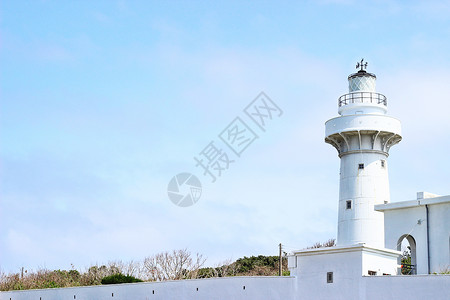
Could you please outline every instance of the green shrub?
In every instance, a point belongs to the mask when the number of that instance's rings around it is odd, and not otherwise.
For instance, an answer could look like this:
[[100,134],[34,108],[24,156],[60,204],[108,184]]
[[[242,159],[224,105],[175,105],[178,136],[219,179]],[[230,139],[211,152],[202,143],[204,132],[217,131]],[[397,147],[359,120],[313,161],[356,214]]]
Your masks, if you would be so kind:
[[104,277],[101,281],[102,284],[116,284],[125,283],[144,282],[140,279],[136,278],[132,276],[126,275],[119,273],[117,274],[116,274]]
[[199,269],[197,274],[197,278],[209,278],[214,277],[215,271],[212,267],[204,267],[206,268],[201,268]]
[[267,256],[259,255],[258,257],[254,256],[241,258],[236,261],[236,263],[238,267],[238,273],[245,273],[253,269],[258,266],[265,267],[275,268],[279,260],[279,256]]

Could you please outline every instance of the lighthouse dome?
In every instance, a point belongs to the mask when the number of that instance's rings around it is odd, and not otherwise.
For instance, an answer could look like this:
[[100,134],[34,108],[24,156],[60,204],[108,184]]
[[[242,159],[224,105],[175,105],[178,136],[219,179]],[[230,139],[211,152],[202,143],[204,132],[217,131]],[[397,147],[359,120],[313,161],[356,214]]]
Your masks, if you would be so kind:
[[387,100],[385,96],[376,92],[376,75],[367,72],[363,69],[366,68],[368,63],[363,60],[357,63],[356,68],[361,68],[359,71],[348,76],[349,93],[341,96],[338,100],[339,107],[338,111],[340,115],[365,114],[386,114],[387,110]]
[[354,92],[363,91],[371,92],[375,92],[376,84],[376,76],[363,70],[361,70],[356,73],[352,74],[348,76],[349,90],[350,93]]

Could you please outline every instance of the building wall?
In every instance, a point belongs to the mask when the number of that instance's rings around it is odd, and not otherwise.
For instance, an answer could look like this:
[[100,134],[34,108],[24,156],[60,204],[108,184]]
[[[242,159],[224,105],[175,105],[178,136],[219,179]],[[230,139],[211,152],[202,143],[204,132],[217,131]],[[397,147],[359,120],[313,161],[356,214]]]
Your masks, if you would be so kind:
[[[335,282],[325,285],[327,279],[318,273],[313,273],[308,278],[292,277],[235,277],[208,279],[175,281],[152,283],[142,283],[72,288],[4,292],[0,292],[0,300],[88,300],[149,300],[154,299],[175,300],[238,300],[242,299],[265,300],[274,300],[278,299],[289,300],[326,299],[341,300],[375,300],[422,299],[445,300],[450,299],[450,275],[386,276],[358,276],[351,278],[335,278]],[[322,287],[319,289],[317,283]]]
[[429,207],[430,231],[429,237],[430,239],[430,256],[431,272],[441,272],[445,270],[450,271],[450,202],[446,203],[431,205]]
[[450,275],[419,275],[415,276],[372,276],[362,277],[360,280],[361,289],[360,290],[361,295],[359,299],[373,300],[386,299],[421,299],[444,300],[450,299]]
[[[298,282],[297,299],[359,299],[361,292],[361,285],[360,280],[363,275],[369,275],[369,271],[373,271],[377,275],[389,274],[394,275],[397,273],[397,262],[398,252],[385,249],[380,249],[369,247],[363,244],[348,246],[339,246],[326,248],[312,249],[295,252],[288,262],[290,267],[291,275],[297,276]],[[333,275],[332,283],[327,276],[331,271]]]
[[[427,221],[429,228],[430,268],[430,273],[441,272],[450,268],[450,196],[437,197],[400,202],[377,206],[376,209],[385,213],[385,238],[386,248],[393,249],[399,249],[399,238],[409,235],[414,238],[416,245],[416,254],[417,274],[428,274]],[[428,207],[428,221],[426,214],[426,204]]]
[[387,275],[396,275],[398,270],[397,259],[398,255],[392,254],[388,254],[381,252],[375,252],[377,251],[370,252],[366,251],[362,253],[362,268],[363,276],[371,275],[368,271],[374,271],[378,276],[386,274]]
[[426,223],[426,215],[424,207],[416,206],[408,209],[394,210],[385,211],[385,240],[386,248],[393,249],[400,249],[400,243],[399,239],[403,236],[409,235],[413,237],[416,243],[416,254],[417,274],[428,274],[427,249]]
[[[295,299],[301,300],[330,299],[357,299],[358,296],[359,284],[358,280],[361,276],[361,271],[362,253],[356,252],[351,252],[329,253],[314,255],[297,256],[297,268],[291,270],[291,275],[297,276],[298,282],[298,290]],[[333,272],[333,283],[327,283],[327,272]]]
[[260,277],[232,277],[220,278],[143,283],[126,284],[54,289],[34,290],[7,292],[0,292],[0,300],[106,300],[186,300],[190,299],[201,300],[217,300],[272,299],[287,300],[294,299],[295,292],[294,288],[296,281],[294,277]]

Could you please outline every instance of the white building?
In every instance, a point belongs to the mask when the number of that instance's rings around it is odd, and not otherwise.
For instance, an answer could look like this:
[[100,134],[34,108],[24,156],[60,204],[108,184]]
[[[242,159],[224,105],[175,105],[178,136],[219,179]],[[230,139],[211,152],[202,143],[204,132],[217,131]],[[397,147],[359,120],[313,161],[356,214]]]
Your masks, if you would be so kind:
[[414,265],[412,274],[418,274],[441,273],[445,271],[450,271],[450,196],[440,196],[429,193],[419,192],[416,200],[406,201],[375,206],[376,211],[384,212],[385,220],[385,237],[386,247],[399,250],[403,239],[407,240],[411,248],[411,264]]
[[[448,270],[450,263],[450,196],[430,198],[437,195],[418,193],[418,200],[394,203],[390,203],[387,157],[391,147],[401,141],[401,126],[400,121],[387,115],[387,97],[376,92],[376,76],[365,71],[367,64],[362,61],[356,65],[360,70],[348,77],[349,93],[338,98],[338,112],[340,116],[326,121],[325,141],[337,149],[340,160],[340,179],[337,247],[294,251],[289,258],[289,265],[292,275],[297,277],[299,283],[297,293],[307,295],[297,299],[319,299],[328,297],[332,299],[368,299],[372,296],[366,292],[373,287],[371,276],[379,276],[384,285],[373,289],[375,299],[396,299],[405,296],[393,290],[381,297],[381,292],[391,289],[393,283],[400,284],[397,288],[402,289],[419,278],[409,276],[405,282],[398,282],[393,275],[401,275],[401,245],[404,238],[408,241],[411,247],[413,274],[427,274]],[[444,299],[450,299],[450,278],[447,276],[441,288],[435,287],[423,294],[424,282],[416,282],[413,289],[418,291],[411,295],[412,299],[431,296]],[[429,289],[436,280],[429,276],[425,280],[432,279],[427,284]],[[316,298],[310,291],[320,291],[320,298]]]
[[[450,299],[450,275],[430,275],[430,273],[450,270],[450,196],[439,196],[427,193],[418,193],[417,200],[390,203],[387,159],[390,148],[401,140],[401,124],[397,119],[387,116],[387,98],[375,91],[376,76],[365,71],[367,64],[362,61],[356,66],[361,68],[358,72],[349,76],[349,93],[340,97],[338,101],[338,112],[340,116],[326,122],[326,141],[337,149],[341,164],[337,247],[301,250],[292,252],[288,259],[291,276],[279,277],[235,277],[99,286],[73,288],[1,292],[0,300],[119,299],[190,299],[201,300],[224,299],[228,300],[251,299],[257,300],[274,299],[287,300],[324,299]],[[410,243],[414,275],[406,276],[399,275],[400,252],[403,239]]]

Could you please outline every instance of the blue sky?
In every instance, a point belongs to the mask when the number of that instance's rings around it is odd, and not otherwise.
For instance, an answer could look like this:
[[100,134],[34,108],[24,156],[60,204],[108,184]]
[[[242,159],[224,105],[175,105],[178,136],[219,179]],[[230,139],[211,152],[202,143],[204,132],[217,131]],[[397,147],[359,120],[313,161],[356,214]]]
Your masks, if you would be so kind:
[[[444,1],[135,1],[1,1],[0,9],[0,269],[15,273],[21,268],[81,268],[115,259],[138,260],[161,251],[184,248],[204,254],[211,265],[224,260],[259,254],[276,255],[278,242],[285,244],[287,251],[336,237],[339,163],[335,149],[324,143],[324,122],[337,115],[337,98],[347,92],[347,76],[355,70],[355,63],[363,57],[369,62],[368,70],[378,76],[377,90],[388,97],[388,113],[402,121],[404,141],[391,149],[389,160],[391,201],[412,200],[418,190],[450,195],[448,150],[450,146],[450,1]],[[219,141],[218,135],[263,90],[283,111],[258,138],[214,184],[204,177],[193,159],[211,141]],[[167,186],[171,178],[181,172],[192,172],[202,181],[203,193],[199,202],[188,208],[177,207],[168,200]]]

